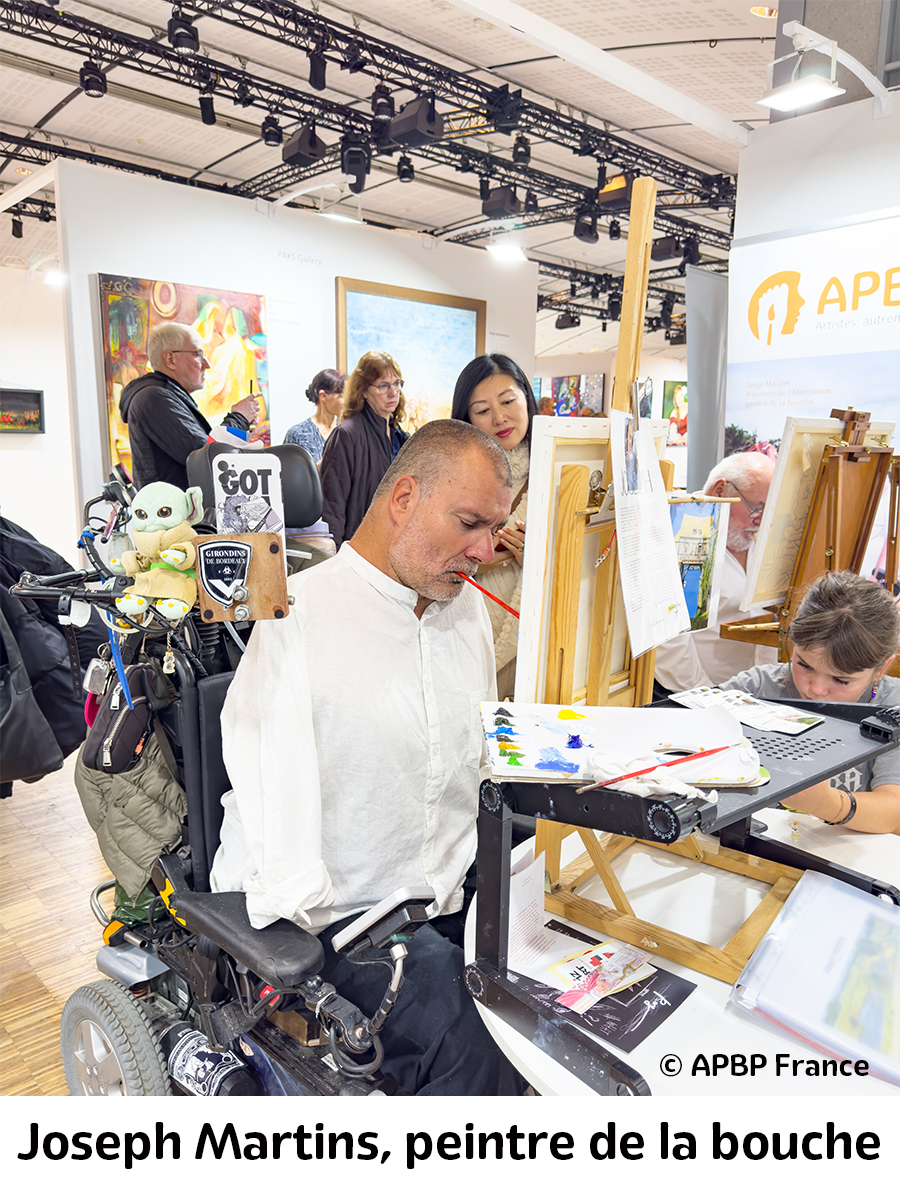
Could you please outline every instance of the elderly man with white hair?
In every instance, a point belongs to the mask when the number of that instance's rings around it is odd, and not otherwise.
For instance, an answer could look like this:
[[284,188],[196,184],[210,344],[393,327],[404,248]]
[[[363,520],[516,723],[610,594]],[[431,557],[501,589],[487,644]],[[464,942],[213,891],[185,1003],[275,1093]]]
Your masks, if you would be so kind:
[[[123,421],[128,424],[132,458],[132,474],[138,489],[151,482],[164,481],[183,489],[188,487],[186,460],[190,453],[206,444],[212,428],[190,395],[202,388],[209,363],[198,333],[191,326],[169,321],[154,328],[148,338],[147,353],[152,372],[130,382],[120,395],[119,408]],[[251,431],[259,416],[259,399],[254,395],[243,399],[225,416],[223,424],[244,433]]]
[[[766,454],[750,452],[731,455],[716,465],[707,478],[703,494],[718,497],[737,497],[740,502],[730,505],[727,544],[718,611],[718,622],[725,623],[762,615],[765,610],[758,608],[743,610],[740,605],[746,582],[747,561],[757,534],[774,469],[774,462]],[[657,683],[668,692],[679,691],[703,685],[718,684],[753,666],[777,661],[777,653],[774,648],[720,638],[718,626],[684,634],[670,640],[657,649],[655,674]]]

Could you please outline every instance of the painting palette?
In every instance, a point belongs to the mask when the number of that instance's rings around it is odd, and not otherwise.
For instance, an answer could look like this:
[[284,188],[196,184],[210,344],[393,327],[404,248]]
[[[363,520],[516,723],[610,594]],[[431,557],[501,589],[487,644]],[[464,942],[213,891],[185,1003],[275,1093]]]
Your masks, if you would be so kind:
[[[655,760],[659,765],[674,768],[684,781],[708,786],[745,785],[759,778],[759,762],[754,753],[745,763],[746,745],[738,718],[723,709],[691,710],[567,706],[490,701],[478,705],[494,779],[582,782],[594,782],[590,761],[597,754],[615,757],[623,770],[611,772],[607,779],[625,772],[633,759]],[[726,746],[727,751],[679,768],[679,758]]]

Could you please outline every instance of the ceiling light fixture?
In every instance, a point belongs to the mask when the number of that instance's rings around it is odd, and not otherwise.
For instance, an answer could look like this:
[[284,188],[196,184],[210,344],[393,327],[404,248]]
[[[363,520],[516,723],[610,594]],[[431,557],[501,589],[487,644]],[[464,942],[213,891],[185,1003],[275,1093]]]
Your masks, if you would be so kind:
[[379,122],[391,120],[395,114],[395,102],[388,87],[381,81],[375,88],[370,101],[374,121]]
[[508,217],[518,215],[521,211],[522,205],[516,194],[515,187],[506,185],[488,190],[488,197],[482,201],[482,214],[487,217]]
[[19,239],[23,239],[23,228],[22,219],[17,216],[12,216],[11,221],[11,231],[13,238]]
[[86,95],[98,99],[107,93],[107,80],[101,69],[88,59],[83,65],[79,73],[79,84]]
[[23,176],[27,176],[33,173],[31,169],[26,167],[18,167],[14,169],[16,173]]
[[345,50],[343,59],[340,69],[346,70],[350,73],[357,73],[362,71],[366,67],[367,62],[358,43],[354,41],[348,44]]
[[512,162],[518,165],[526,165],[530,162],[531,156],[530,142],[524,135],[520,134],[515,139],[512,154]]
[[261,131],[262,140],[266,146],[275,147],[283,144],[284,134],[282,128],[273,114],[269,114],[262,122]]
[[331,147],[317,136],[314,123],[295,131],[284,144],[282,150],[282,161],[296,167],[305,167],[310,166],[325,157]]
[[201,93],[199,97],[199,105],[201,113],[201,119],[203,124],[211,126],[216,124],[216,115],[214,107],[213,97],[211,93]]
[[186,57],[191,57],[199,51],[199,35],[191,20],[183,17],[179,11],[173,9],[173,14],[167,25],[167,32],[168,40],[176,54]]
[[344,175],[351,180],[349,187],[350,191],[357,195],[361,193],[365,185],[365,177],[369,173],[371,162],[371,155],[369,147],[358,135],[349,133],[344,136],[341,145],[341,168]]
[[609,295],[607,307],[609,319],[614,321],[618,321],[621,315],[622,297],[620,293],[614,292]]
[[238,84],[235,91],[235,103],[241,107],[250,107],[253,103],[253,96],[245,80],[241,80]]
[[484,202],[488,200],[491,191],[489,178],[486,176],[481,176],[479,179],[479,193],[480,199]]
[[52,222],[53,218],[51,211],[46,205],[42,205],[39,214],[39,221],[43,223],[48,223]]
[[576,314],[564,311],[557,316],[555,323],[555,328],[559,330],[569,329],[579,327],[581,323],[580,317]]
[[778,13],[778,8],[761,5],[754,5],[749,8],[751,13],[759,17],[768,19],[777,17]]
[[321,91],[325,89],[326,85],[326,71],[327,61],[320,48],[319,50],[309,52],[309,84],[315,90]]
[[414,182],[415,178],[415,172],[414,167],[410,159],[404,155],[398,160],[396,173],[398,181],[402,183]]
[[609,241],[618,241],[621,237],[621,228],[620,223],[616,220],[612,220],[609,225],[608,231]]
[[587,244],[596,244],[600,238],[597,229],[597,214],[586,209],[577,215],[574,227],[573,234],[576,239]]
[[[784,23],[782,33],[792,39],[794,49],[791,53],[771,62],[767,69],[768,92],[757,103],[765,107],[779,111],[795,111],[846,93],[836,82],[836,67],[838,62],[859,79],[874,96],[876,103],[874,117],[881,118],[889,116],[892,110],[892,95],[875,76],[855,58],[839,48],[836,41],[825,37],[795,21]],[[800,74],[804,55],[813,50],[831,58],[830,77],[813,74]],[[774,66],[794,56],[798,57],[790,83],[772,87]]]
[[492,242],[487,245],[487,249],[492,256],[499,261],[508,262],[516,262],[527,261],[527,257],[521,247],[514,243],[506,241],[498,243]]
[[523,212],[526,214],[538,213],[538,199],[534,191],[528,191],[526,194],[523,207]]

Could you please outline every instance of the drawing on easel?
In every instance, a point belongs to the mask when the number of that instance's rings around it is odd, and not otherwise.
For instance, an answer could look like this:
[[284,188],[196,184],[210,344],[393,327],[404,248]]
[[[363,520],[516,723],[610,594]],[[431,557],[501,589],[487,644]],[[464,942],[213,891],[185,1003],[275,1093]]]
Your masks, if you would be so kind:
[[680,575],[692,631],[705,629],[716,624],[727,533],[729,506],[713,500],[698,499],[670,504],[670,514]]

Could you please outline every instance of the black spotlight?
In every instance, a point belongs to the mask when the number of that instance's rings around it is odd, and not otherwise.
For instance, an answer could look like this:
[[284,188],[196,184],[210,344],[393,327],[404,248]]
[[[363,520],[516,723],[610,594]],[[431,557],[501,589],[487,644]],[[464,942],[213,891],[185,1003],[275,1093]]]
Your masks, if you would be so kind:
[[570,284],[570,296],[573,298],[577,297],[578,291],[578,284],[573,280]]
[[602,191],[606,185],[607,177],[607,167],[604,161],[598,161],[598,172],[597,187],[598,191]]
[[282,145],[284,137],[283,130],[274,116],[270,114],[262,121],[261,132],[262,139],[265,145],[273,147]]
[[464,151],[460,155],[457,164],[457,169],[462,173],[467,173],[474,170],[471,159],[468,153]]
[[235,104],[241,107],[250,107],[253,103],[253,98],[250,89],[245,81],[241,80],[238,84],[235,91]]
[[176,53],[187,58],[197,53],[199,49],[199,35],[191,20],[179,15],[173,14],[167,25],[168,41]]
[[668,293],[664,298],[662,302],[660,317],[661,325],[668,329],[672,324],[672,315],[675,301],[675,297]]
[[569,312],[561,312],[558,316],[555,322],[555,328],[561,330],[574,328],[580,326],[580,316]]
[[13,238],[19,239],[23,238],[23,228],[22,219],[17,216],[12,216],[11,221],[11,230]]
[[519,134],[515,139],[512,154],[512,162],[519,165],[527,165],[530,161],[531,153],[529,140],[523,135]]
[[601,330],[603,333],[607,332],[607,322],[602,320],[601,325]]
[[365,184],[365,178],[370,169],[371,156],[369,146],[355,134],[346,134],[343,139],[341,145],[341,168],[344,175],[353,179],[348,188],[352,193],[357,194],[361,193]]
[[309,84],[315,90],[323,91],[326,86],[326,69],[327,61],[324,54],[320,51],[314,51],[309,53]]
[[88,60],[84,64],[79,73],[79,84],[86,95],[98,99],[107,93],[107,80],[104,74],[98,67]]
[[397,178],[399,182],[406,183],[414,181],[415,177],[415,171],[412,162],[406,155],[400,157],[397,164]]
[[479,179],[479,190],[480,198],[483,202],[489,199],[491,190],[489,177],[481,176]]
[[690,265],[697,265],[701,260],[701,255],[698,238],[694,237],[689,237],[684,241],[683,256],[683,263]]
[[621,239],[621,227],[619,222],[615,220],[612,220],[609,225],[608,234],[609,240],[614,241]]
[[595,301],[599,300],[600,290],[599,292],[599,288],[596,284],[591,287],[590,296],[591,300]]
[[199,103],[201,114],[201,119],[203,124],[211,126],[216,124],[216,116],[212,94],[208,93],[201,93],[199,99]]
[[538,202],[536,194],[532,191],[527,191],[524,202],[523,210],[525,214],[538,213]]
[[346,70],[350,73],[358,73],[366,68],[367,62],[357,42],[353,41],[348,44],[344,53],[344,58],[341,64],[341,70]]
[[595,214],[585,210],[577,216],[574,227],[574,238],[588,244],[596,244],[599,238],[597,230],[597,218]]
[[620,293],[611,293],[608,299],[607,307],[609,319],[614,321],[618,321],[621,315],[622,297]]
[[376,86],[371,99],[371,105],[374,121],[379,122],[391,120],[395,114],[395,103],[388,87],[384,83],[380,83]]
[[46,206],[42,206],[39,215],[39,221],[43,223],[48,223],[52,221],[53,217],[50,209]]

